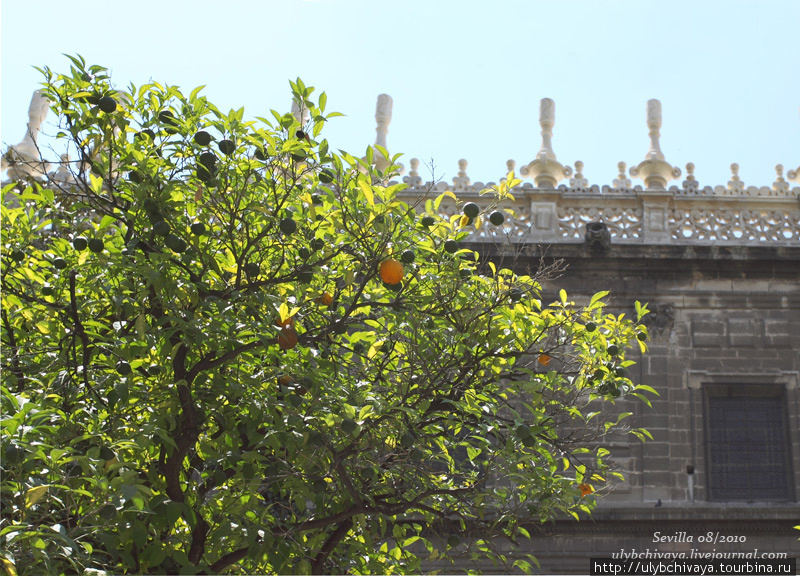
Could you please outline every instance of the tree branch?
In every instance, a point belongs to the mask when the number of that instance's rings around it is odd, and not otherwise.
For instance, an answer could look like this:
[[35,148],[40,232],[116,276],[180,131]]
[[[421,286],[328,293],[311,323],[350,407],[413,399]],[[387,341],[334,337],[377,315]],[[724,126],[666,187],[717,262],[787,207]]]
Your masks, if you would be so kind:
[[211,571],[215,573],[220,573],[232,564],[241,560],[246,557],[250,550],[250,546],[247,546],[233,551],[223,556],[210,566]]
[[335,548],[346,536],[352,527],[353,523],[352,516],[343,521],[330,535],[326,540],[318,552],[311,565],[311,574],[316,575],[323,574],[326,561]]
[[19,361],[19,350],[12,325],[11,324],[8,317],[7,311],[4,307],[2,310],[2,320],[8,335],[8,339],[11,350],[11,357],[10,361],[11,365],[11,372],[17,377],[17,393],[22,392],[25,388],[25,376]]

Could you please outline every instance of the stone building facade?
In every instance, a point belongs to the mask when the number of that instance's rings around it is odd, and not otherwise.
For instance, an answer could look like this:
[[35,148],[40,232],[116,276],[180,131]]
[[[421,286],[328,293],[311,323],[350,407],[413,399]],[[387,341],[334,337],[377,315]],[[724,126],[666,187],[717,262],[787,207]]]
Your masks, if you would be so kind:
[[[612,304],[621,311],[632,310],[635,299],[649,303],[654,312],[648,320],[652,337],[648,351],[632,369],[632,379],[650,385],[660,393],[650,408],[639,403],[621,401],[618,408],[635,413],[633,425],[648,428],[654,439],[643,444],[637,440],[608,446],[626,479],[601,500],[593,519],[578,523],[567,521],[540,528],[532,544],[545,573],[586,574],[589,557],[607,557],[622,551],[661,553],[732,552],[800,555],[799,533],[791,528],[800,520],[800,390],[798,384],[800,345],[800,247],[676,246],[613,245],[603,256],[591,255],[585,246],[550,246],[549,256],[565,258],[570,266],[557,284],[577,295],[593,284],[612,291]],[[717,538],[709,542],[697,541],[710,533]]]
[[[576,161],[574,170],[559,163],[551,147],[554,105],[545,98],[541,106],[542,149],[519,173],[535,181],[513,189],[515,218],[500,231],[485,227],[472,233],[473,246],[486,256],[514,258],[518,268],[535,270],[540,261],[563,260],[568,269],[546,289],[552,302],[562,287],[579,303],[601,289],[611,291],[611,309],[633,315],[635,301],[647,302],[652,313],[645,318],[651,336],[645,356],[634,351],[631,378],[659,391],[651,406],[623,400],[615,408],[634,413],[632,427],[646,427],[654,438],[642,444],[635,438],[607,445],[626,479],[601,498],[593,518],[578,522],[568,518],[545,526],[530,526],[534,539],[520,551],[508,546],[509,557],[527,551],[537,556],[544,574],[589,574],[591,558],[641,554],[651,559],[677,554],[687,559],[706,559],[740,553],[743,557],[768,559],[800,557],[800,488],[800,188],[789,185],[779,164],[775,183],[766,187],[744,186],[735,163],[727,186],[700,187],[690,163],[684,180],[669,187],[669,181],[680,179],[681,170],[667,163],[659,145],[660,103],[649,101],[647,120],[651,144],[644,161],[629,170],[620,162],[618,178],[609,186],[590,185],[582,173],[583,164]],[[462,200],[482,203],[478,192],[489,185],[469,181],[464,160],[452,184],[421,182],[413,159],[407,181],[409,198],[427,189],[454,190]],[[788,172],[789,181],[799,182],[798,169]],[[644,185],[633,185],[629,175],[644,180]],[[496,573],[499,568],[486,564],[482,570]]]

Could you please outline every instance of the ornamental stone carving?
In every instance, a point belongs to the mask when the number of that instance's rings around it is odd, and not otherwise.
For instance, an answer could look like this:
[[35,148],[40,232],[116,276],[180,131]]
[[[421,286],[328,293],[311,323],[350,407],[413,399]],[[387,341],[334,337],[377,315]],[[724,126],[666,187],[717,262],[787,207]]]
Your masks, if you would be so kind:
[[610,249],[611,243],[611,235],[605,223],[600,221],[590,222],[586,224],[585,243],[594,251],[606,252]]
[[643,317],[642,322],[646,326],[651,337],[655,338],[667,336],[671,333],[674,325],[675,307],[673,304],[651,304],[647,307],[651,312]]
[[14,180],[40,179],[44,177],[50,168],[50,163],[43,160],[37,141],[38,135],[49,110],[50,102],[41,90],[35,90],[29,106],[27,128],[24,137],[18,144],[10,146],[2,157],[2,170],[7,170],[9,179]]
[[[776,165],[776,180],[769,186],[746,186],[740,177],[738,164],[731,164],[731,179],[724,185],[699,187],[693,163],[686,164],[686,177],[681,186],[663,187],[667,180],[679,177],[680,171],[667,163],[660,148],[661,106],[655,99],[648,102],[647,112],[650,146],[644,162],[630,169],[630,174],[644,178],[645,187],[631,185],[624,161],[618,164],[619,173],[612,186],[590,185],[583,172],[583,162],[575,161],[575,173],[558,162],[552,147],[552,132],[555,120],[555,106],[551,99],[540,101],[540,123],[542,130],[542,145],[535,159],[519,171],[536,182],[518,184],[513,193],[499,208],[510,210],[503,226],[484,225],[471,231],[472,238],[503,239],[514,243],[535,242],[586,243],[587,224],[603,223],[611,244],[786,246],[800,246],[800,187],[792,187],[788,182],[797,181],[800,168],[784,173],[783,165]],[[43,158],[37,140],[49,108],[49,102],[41,91],[35,91],[29,107],[27,131],[21,142],[8,148],[1,158],[8,177],[2,183],[37,179],[58,190],[74,186],[86,167],[85,159],[72,160],[65,154],[52,164]],[[451,181],[425,182],[419,173],[420,160],[412,158],[410,175],[402,179],[409,188],[398,193],[398,199],[417,205],[420,198],[448,190],[457,191],[462,199],[474,201],[485,209],[489,208],[488,200],[483,195],[494,183],[473,182],[467,174],[468,161],[460,159],[458,173]],[[376,146],[385,147],[392,111],[392,99],[387,95],[379,95],[376,108]],[[295,101],[292,111],[300,121],[308,121],[308,109],[300,110]],[[454,203],[442,202],[442,212],[454,215],[459,211]],[[382,154],[375,154],[376,166],[387,166]],[[506,172],[515,172],[515,161],[509,159]],[[558,183],[568,177],[568,185]]]
[[542,129],[542,145],[534,160],[520,170],[521,175],[533,179],[537,187],[544,188],[554,188],[561,180],[572,175],[572,169],[564,166],[558,162],[552,148],[552,132],[555,120],[555,106],[554,101],[548,98],[543,98],[540,102],[540,125]]
[[660,147],[660,130],[662,122],[660,101],[652,99],[647,102],[647,124],[649,129],[650,147],[646,155],[646,159],[637,166],[631,168],[629,172],[631,176],[644,180],[646,189],[665,189],[668,181],[679,178],[681,174],[680,168],[671,166],[665,159]]

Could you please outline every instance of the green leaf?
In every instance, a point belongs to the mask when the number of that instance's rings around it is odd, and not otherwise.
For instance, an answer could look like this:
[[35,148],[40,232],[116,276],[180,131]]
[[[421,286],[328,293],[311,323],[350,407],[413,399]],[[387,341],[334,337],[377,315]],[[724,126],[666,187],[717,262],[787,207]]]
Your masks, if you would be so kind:
[[0,556],[0,562],[5,572],[6,576],[17,576],[17,571],[15,566],[12,561],[4,556]]
[[41,485],[39,486],[33,487],[27,490],[25,496],[25,508],[29,508],[33,506],[39,502],[47,493],[50,485]]
[[373,193],[372,188],[363,178],[359,178],[358,185],[364,195],[366,200],[369,205],[374,207],[374,197]]
[[594,305],[601,301],[601,300],[609,295],[610,291],[601,291],[594,294],[591,298],[589,305],[586,309],[591,309],[595,307]]

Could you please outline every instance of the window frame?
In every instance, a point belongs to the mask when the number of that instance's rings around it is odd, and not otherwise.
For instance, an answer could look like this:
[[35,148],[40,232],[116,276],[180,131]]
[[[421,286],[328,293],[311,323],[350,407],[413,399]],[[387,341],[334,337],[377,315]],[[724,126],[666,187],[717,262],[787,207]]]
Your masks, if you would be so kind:
[[[778,383],[731,383],[714,382],[702,384],[704,450],[707,500],[713,502],[745,503],[750,502],[793,502],[795,493],[792,437],[790,431],[790,418],[786,385]],[[777,398],[782,421],[782,428],[780,432],[784,439],[784,459],[785,489],[784,496],[780,498],[758,498],[751,485],[746,488],[748,494],[744,497],[732,497],[727,494],[720,494],[720,488],[715,486],[714,479],[712,456],[711,428],[712,422],[711,405],[714,398]]]

